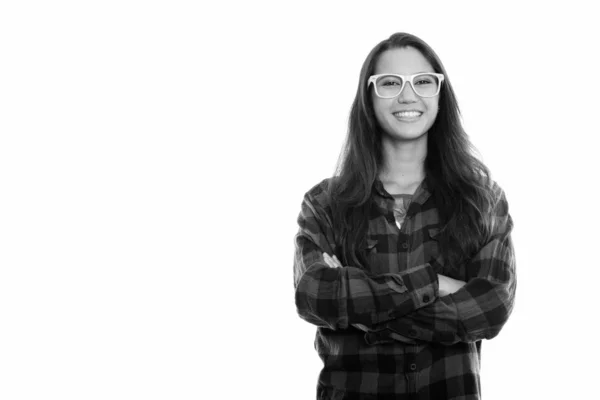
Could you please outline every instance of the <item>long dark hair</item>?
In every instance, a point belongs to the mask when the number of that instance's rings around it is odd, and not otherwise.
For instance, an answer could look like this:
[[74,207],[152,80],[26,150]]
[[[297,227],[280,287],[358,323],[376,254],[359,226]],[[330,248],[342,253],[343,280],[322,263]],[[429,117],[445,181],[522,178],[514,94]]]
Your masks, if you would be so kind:
[[368,215],[373,205],[372,196],[373,186],[384,160],[382,154],[382,130],[376,119],[367,80],[374,72],[378,57],[386,50],[397,48],[412,47],[419,51],[428,61],[437,73],[443,73],[445,77],[439,97],[439,109],[435,122],[429,130],[425,166],[426,178],[440,216],[441,228],[438,237],[440,248],[448,267],[457,267],[474,254],[490,234],[491,212],[495,200],[490,173],[486,166],[474,156],[475,150],[461,124],[459,107],[451,83],[439,58],[430,46],[416,36],[405,33],[396,33],[374,47],[365,60],[361,69],[357,93],[350,112],[346,142],[339,159],[336,173],[329,188],[332,203],[333,221],[340,235],[335,241],[340,244],[339,255],[345,265],[362,266],[366,265],[365,250]]

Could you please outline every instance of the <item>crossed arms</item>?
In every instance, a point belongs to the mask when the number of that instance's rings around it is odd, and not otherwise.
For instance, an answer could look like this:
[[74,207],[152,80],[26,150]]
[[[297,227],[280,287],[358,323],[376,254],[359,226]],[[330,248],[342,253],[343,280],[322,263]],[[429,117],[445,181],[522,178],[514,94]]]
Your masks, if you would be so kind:
[[469,262],[466,267],[472,277],[467,283],[436,274],[429,263],[413,267],[400,273],[376,275],[362,269],[350,266],[342,266],[333,255],[333,230],[324,206],[318,203],[318,199],[306,194],[298,221],[300,229],[296,237],[296,250],[294,262],[294,277],[296,306],[300,317],[315,325],[335,330],[353,326],[367,332],[388,332],[393,339],[407,342],[424,341],[449,345],[459,342],[470,342],[496,337],[512,312],[516,287],[515,263],[511,237],[512,223],[504,193],[501,191],[499,201],[493,213],[493,234],[490,239]]

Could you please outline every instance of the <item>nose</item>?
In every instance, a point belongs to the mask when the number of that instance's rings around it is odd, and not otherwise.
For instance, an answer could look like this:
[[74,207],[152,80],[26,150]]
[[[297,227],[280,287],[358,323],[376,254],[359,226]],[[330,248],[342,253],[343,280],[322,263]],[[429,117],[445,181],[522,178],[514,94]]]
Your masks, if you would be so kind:
[[401,92],[398,96],[397,98],[399,103],[412,103],[417,102],[417,96],[410,82],[406,82]]

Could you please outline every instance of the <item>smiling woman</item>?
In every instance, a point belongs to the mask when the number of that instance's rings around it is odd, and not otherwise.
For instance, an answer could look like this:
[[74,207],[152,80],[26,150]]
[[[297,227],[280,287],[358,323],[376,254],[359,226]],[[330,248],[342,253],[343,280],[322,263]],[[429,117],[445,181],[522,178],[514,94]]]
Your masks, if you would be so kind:
[[385,135],[382,139],[386,141],[418,139],[422,141],[426,140],[425,136],[433,124],[438,112],[439,91],[443,75],[434,73],[433,68],[427,60],[419,51],[412,47],[390,49],[382,54],[377,61],[375,70],[376,74],[369,78],[369,84],[373,84],[372,97],[373,106],[377,120]]
[[397,33],[375,46],[363,64],[357,93],[351,110],[347,140],[336,175],[319,183],[305,194],[298,220],[294,268],[296,308],[300,317],[317,327],[316,349],[324,364],[317,387],[317,398],[322,399],[411,398],[416,394],[421,399],[480,399],[479,371],[482,339],[492,339],[498,334],[512,312],[516,285],[515,262],[511,238],[512,222],[503,190],[491,178],[487,167],[472,154],[470,142],[460,122],[457,102],[449,79],[436,53],[421,39],[406,33]]

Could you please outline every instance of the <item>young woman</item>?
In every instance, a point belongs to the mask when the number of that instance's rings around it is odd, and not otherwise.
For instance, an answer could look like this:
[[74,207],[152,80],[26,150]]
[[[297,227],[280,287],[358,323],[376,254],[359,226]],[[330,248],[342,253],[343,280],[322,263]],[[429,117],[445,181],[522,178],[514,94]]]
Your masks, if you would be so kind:
[[495,338],[513,310],[516,285],[514,253],[510,236],[512,225],[504,192],[491,178],[487,167],[473,156],[470,142],[461,125],[458,106],[452,87],[439,58],[425,42],[411,34],[397,33],[375,46],[363,64],[357,93],[351,110],[347,140],[336,176],[321,182],[306,193],[300,212],[294,264],[295,300],[300,317],[317,326],[315,347],[324,364],[317,385],[317,399],[480,399],[480,340]]

